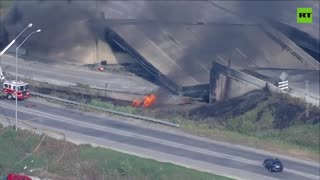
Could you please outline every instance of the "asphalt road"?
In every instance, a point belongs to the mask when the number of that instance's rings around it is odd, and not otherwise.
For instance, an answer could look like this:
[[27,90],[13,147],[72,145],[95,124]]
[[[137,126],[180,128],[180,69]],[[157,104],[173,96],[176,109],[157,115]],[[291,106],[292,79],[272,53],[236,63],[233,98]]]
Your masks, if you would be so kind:
[[[103,73],[86,70],[80,67],[71,67],[66,64],[43,63],[36,61],[32,61],[19,58],[18,61],[18,76],[26,78],[30,78],[37,81],[44,82],[60,86],[73,86],[79,83],[81,84],[90,85],[90,87],[104,90],[107,83],[107,90],[119,92],[131,93],[136,94],[141,94],[143,95],[149,93],[158,89],[158,87],[152,83],[140,77],[136,76],[129,76],[117,74],[113,74],[108,72]],[[3,55],[1,58],[1,63],[2,69],[4,73],[15,74],[15,57],[8,55]]]
[[[96,115],[88,112],[82,112],[63,107],[55,106],[48,104],[43,104],[30,99],[28,100],[19,102],[19,121],[27,121],[35,126],[44,127],[48,129],[57,130],[66,134],[77,134],[72,138],[81,141],[98,144],[102,146],[106,146],[128,152],[133,151],[133,154],[145,153],[149,152],[149,157],[159,160],[167,161],[210,172],[222,174],[227,174],[231,176],[246,179],[288,179],[292,180],[311,179],[319,179],[319,164],[281,157],[285,168],[283,173],[270,173],[262,167],[262,161],[271,155],[263,154],[257,151],[224,145],[205,139],[179,133],[174,133],[162,130],[162,131],[144,127],[136,124],[123,121],[100,115]],[[8,120],[14,118],[14,101],[4,100],[0,100],[0,119]],[[130,148],[124,149],[119,148],[119,144],[125,145]],[[114,142],[108,144],[105,142]]]

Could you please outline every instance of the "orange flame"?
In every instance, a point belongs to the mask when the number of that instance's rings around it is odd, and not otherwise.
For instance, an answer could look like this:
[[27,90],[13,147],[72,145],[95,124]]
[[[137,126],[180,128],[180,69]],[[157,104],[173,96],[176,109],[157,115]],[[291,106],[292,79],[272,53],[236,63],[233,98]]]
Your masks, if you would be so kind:
[[154,94],[150,94],[152,95],[146,96],[144,98],[144,102],[143,107],[149,107],[153,105],[155,103],[156,97]]
[[149,95],[144,97],[143,102],[142,100],[138,100],[138,99],[133,101],[132,104],[132,106],[137,107],[141,106],[147,108],[145,107],[149,107],[153,105],[154,105],[154,104],[156,100],[156,95],[152,94]]

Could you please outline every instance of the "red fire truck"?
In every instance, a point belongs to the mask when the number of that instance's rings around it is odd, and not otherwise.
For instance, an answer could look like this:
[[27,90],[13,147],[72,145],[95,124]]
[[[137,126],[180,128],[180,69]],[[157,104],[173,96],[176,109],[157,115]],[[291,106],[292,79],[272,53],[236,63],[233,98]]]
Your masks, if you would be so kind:
[[[31,96],[30,94],[29,87],[28,83],[27,83],[20,81],[19,80],[16,84],[16,81],[12,81],[6,80],[3,82],[2,91],[3,96],[7,98],[8,99],[15,99],[17,94],[17,99],[20,100],[22,100],[30,97]],[[17,93],[16,90],[16,85],[17,87]]]

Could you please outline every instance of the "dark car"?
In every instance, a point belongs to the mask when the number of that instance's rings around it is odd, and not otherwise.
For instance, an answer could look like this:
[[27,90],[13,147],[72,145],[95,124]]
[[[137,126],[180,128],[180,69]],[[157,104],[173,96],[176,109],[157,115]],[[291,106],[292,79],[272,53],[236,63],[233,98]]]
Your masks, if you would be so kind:
[[280,160],[276,158],[270,158],[265,160],[264,159],[263,166],[271,172],[279,172],[283,171],[283,166]]

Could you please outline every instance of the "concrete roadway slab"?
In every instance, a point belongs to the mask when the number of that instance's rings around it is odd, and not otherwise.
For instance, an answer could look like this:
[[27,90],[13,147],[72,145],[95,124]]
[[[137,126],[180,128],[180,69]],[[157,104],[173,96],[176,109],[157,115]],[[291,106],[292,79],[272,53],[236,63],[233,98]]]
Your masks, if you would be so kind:
[[209,24],[205,25],[188,25],[156,24],[147,24],[112,24],[111,27],[117,34],[157,69],[172,80],[179,86],[191,86],[201,84],[207,84],[209,81],[209,70],[213,60],[222,59],[226,65],[230,58],[232,68],[241,69],[253,67],[303,69],[312,69],[312,67],[308,67],[296,57],[267,35],[269,34],[264,33],[260,26],[252,25]]
[[[226,2],[218,1],[198,1],[144,2],[110,2],[109,4],[99,3],[99,6],[104,13],[105,20],[105,24],[109,26],[156,68],[171,79],[178,85],[183,86],[189,86],[207,83],[209,77],[206,69],[210,69],[212,60],[221,59],[225,64],[230,57],[233,67],[241,69],[251,67],[282,68],[292,68],[311,69],[304,64],[263,31],[257,24],[262,23],[265,17],[271,18],[275,16],[282,21],[292,24],[296,14],[296,8],[304,6],[313,6],[316,10],[320,7],[311,2],[294,2],[290,1],[276,2],[244,2],[230,1]],[[312,33],[319,30],[317,21],[309,28],[313,28]],[[318,15],[315,15],[315,19],[318,19]],[[303,29],[306,26],[298,26]]]

